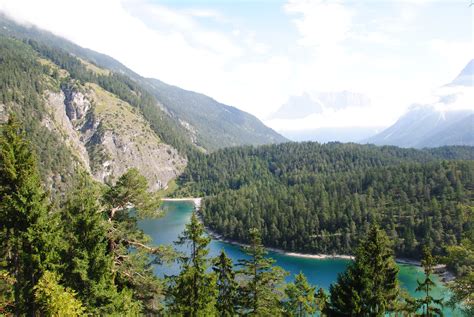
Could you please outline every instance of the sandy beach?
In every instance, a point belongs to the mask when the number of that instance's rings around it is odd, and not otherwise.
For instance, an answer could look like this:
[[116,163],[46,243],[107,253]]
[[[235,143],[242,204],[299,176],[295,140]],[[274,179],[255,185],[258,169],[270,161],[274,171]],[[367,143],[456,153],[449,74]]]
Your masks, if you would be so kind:
[[162,198],[161,201],[192,201],[194,204],[196,209],[199,209],[201,205],[202,199],[203,198],[197,197],[199,198],[191,197],[186,197],[184,198]]

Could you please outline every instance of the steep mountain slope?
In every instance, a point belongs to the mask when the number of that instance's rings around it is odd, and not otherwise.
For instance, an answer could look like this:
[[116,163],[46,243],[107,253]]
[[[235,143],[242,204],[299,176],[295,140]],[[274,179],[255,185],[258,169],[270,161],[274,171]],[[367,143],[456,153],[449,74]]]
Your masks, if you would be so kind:
[[465,86],[470,87],[474,86],[474,80],[473,76],[474,72],[474,59],[470,61],[455,79],[448,85],[455,86]]
[[4,16],[0,16],[0,34],[4,34],[21,39],[33,40],[49,47],[65,51],[87,62],[91,71],[95,66],[107,70],[113,75],[123,76],[128,79],[127,84],[136,85],[153,99],[154,105],[159,110],[151,109],[143,112],[145,119],[153,124],[160,117],[159,121],[168,125],[166,129],[170,135],[165,141],[183,151],[190,145],[209,151],[228,146],[251,144],[255,145],[282,142],[286,141],[286,139],[265,125],[255,117],[236,108],[221,104],[206,96],[166,84],[158,80],[144,78],[126,67],[111,57],[78,46],[69,41],[33,27],[25,27],[14,22]]
[[417,148],[428,147],[433,147],[445,145],[474,145],[474,88],[473,84],[474,72],[474,62],[472,59],[456,78],[449,84],[439,88],[435,93],[436,101],[431,104],[421,105],[414,106],[393,125],[380,133],[364,141],[378,145],[394,145],[404,147],[413,147]]
[[395,124],[373,137],[368,139],[366,143],[372,143],[378,145],[393,145],[403,147],[413,147],[417,148],[433,146],[450,145],[470,145],[474,144],[474,138],[472,135],[472,129],[473,125],[472,118],[472,111],[454,111],[445,113],[438,111],[432,107],[418,107],[413,109],[400,118]]
[[46,109],[50,111],[51,116],[43,121],[48,128],[60,134],[64,142],[70,146],[73,152],[78,153],[81,162],[94,178],[102,182],[112,183],[130,168],[135,166],[146,177],[152,190],[157,190],[164,187],[169,181],[177,176],[186,164],[186,160],[171,146],[163,143],[146,122],[133,107],[95,84],[87,83],[83,85],[64,85],[60,92],[46,92],[47,96]]
[[219,148],[247,144],[259,145],[263,144],[284,142],[286,139],[271,129],[267,127],[251,114],[244,112],[233,107],[222,104],[207,96],[195,92],[184,90],[178,87],[172,86],[155,79],[148,79],[150,92],[154,95],[171,115],[174,118],[183,126],[192,137],[193,143],[208,150],[215,150]]
[[[4,120],[10,112],[14,112],[26,128],[27,136],[36,148],[39,157],[44,182],[49,185],[51,190],[60,192],[71,183],[71,179],[81,171],[86,171],[99,181],[112,183],[129,168],[136,167],[148,179],[151,189],[155,190],[164,187],[184,169],[187,161],[173,147],[163,142],[140,113],[138,109],[96,83],[88,82],[60,67],[45,56],[34,50],[40,48],[33,44],[29,45],[17,40],[0,36],[0,50],[2,58],[0,65],[1,106]],[[74,58],[64,55],[59,51],[46,51],[47,47],[41,47],[41,52],[55,52],[56,59],[69,62],[76,61],[76,71],[83,63]],[[94,71],[106,74],[106,70],[95,67]]]
[[467,145],[474,146],[474,115],[471,111],[471,114],[460,120],[451,124],[451,126],[449,126],[443,131],[439,132],[428,138],[424,142],[424,146],[429,147],[436,147],[448,144],[451,145]]

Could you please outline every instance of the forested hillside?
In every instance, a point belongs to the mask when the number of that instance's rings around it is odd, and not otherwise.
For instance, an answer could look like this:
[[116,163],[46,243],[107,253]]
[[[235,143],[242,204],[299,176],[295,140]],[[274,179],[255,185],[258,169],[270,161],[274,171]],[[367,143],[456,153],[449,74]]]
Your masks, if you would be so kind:
[[[127,77],[114,74],[91,65],[59,49],[52,48],[31,40],[25,42],[0,35],[0,47],[2,59],[0,65],[1,108],[4,121],[10,113],[15,115],[26,129],[27,135],[39,156],[42,181],[55,193],[64,194],[69,186],[74,175],[81,171],[89,172],[94,178],[103,182],[113,182],[129,168],[136,167],[147,177],[153,190],[162,188],[181,171],[186,163],[184,156],[186,149],[190,147],[180,136],[178,128],[172,126],[164,113],[156,107],[152,97],[146,94]],[[179,149],[181,156],[175,148]]]
[[233,107],[222,104],[211,98],[202,94],[182,89],[178,87],[172,86],[155,79],[148,79],[150,91],[165,107],[171,114],[179,120],[182,125],[190,134],[194,143],[210,151],[216,150],[220,148],[248,144],[259,145],[273,143],[279,143],[287,141],[285,138],[261,123],[257,118],[250,114]]
[[[67,40],[33,26],[25,27],[0,14],[0,34],[30,43],[41,54],[68,71],[72,77],[87,82],[95,82],[105,89],[115,94],[132,105],[140,108],[142,114],[161,138],[168,144],[178,149],[182,154],[200,150],[211,151],[228,146],[251,144],[255,145],[282,142],[287,140],[265,125],[255,117],[236,108],[222,104],[207,96],[166,84],[158,80],[145,78],[126,67],[118,61],[108,56],[79,46]],[[98,69],[106,70],[99,73],[94,73]]]
[[379,223],[394,243],[396,255],[418,258],[423,244],[432,247],[437,254],[443,253],[444,246],[454,245],[459,242],[464,232],[473,227],[474,153],[473,147],[448,147],[423,151],[390,147],[380,147],[349,144],[287,143],[282,145],[225,149],[191,162],[181,178],[183,194],[201,195],[206,197],[202,213],[204,222],[213,230],[229,239],[248,242],[247,228],[257,227],[261,230],[264,244],[268,246],[309,253],[336,253],[351,254],[360,239],[366,236],[370,223]]
[[[355,251],[355,259],[330,287],[329,292],[310,284],[302,273],[296,275],[294,282],[285,283],[284,278],[287,274],[282,268],[274,266],[274,260],[268,257],[257,228],[247,229],[248,245],[244,249],[248,256],[234,264],[223,251],[216,258],[208,258],[210,238],[205,234],[205,229],[195,212],[174,245],[189,247],[189,252],[182,253],[169,246],[150,246],[150,240],[137,225],[137,220],[157,216],[157,196],[149,193],[146,179],[135,169],[128,170],[113,186],[97,184],[85,174],[75,178],[73,188],[59,207],[51,204],[41,184],[36,157],[18,121],[11,117],[7,124],[1,125],[0,133],[0,216],[2,223],[0,230],[0,314],[7,316],[37,315],[46,316],[246,316],[303,316],[317,313],[324,316],[383,316],[388,313],[412,315],[421,311],[439,315],[447,298],[433,298],[430,293],[436,284],[431,277],[435,261],[429,248],[425,246],[423,265],[426,277],[419,284],[420,298],[416,299],[405,293],[398,283],[398,268],[394,262],[392,244],[384,231],[372,223]],[[454,268],[459,275],[459,279],[450,285],[455,295],[451,300],[454,305],[461,303],[466,316],[472,315],[472,229],[460,244],[448,249],[448,265]],[[160,265],[176,260],[181,268],[176,274],[162,279],[154,275],[152,265]]]

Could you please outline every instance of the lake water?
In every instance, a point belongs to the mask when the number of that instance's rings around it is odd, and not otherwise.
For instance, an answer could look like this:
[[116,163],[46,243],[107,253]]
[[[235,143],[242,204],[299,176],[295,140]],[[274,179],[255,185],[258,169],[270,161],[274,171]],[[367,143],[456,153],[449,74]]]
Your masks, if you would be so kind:
[[[340,259],[314,259],[291,256],[274,252],[269,252],[269,256],[276,260],[275,265],[280,266],[291,274],[286,278],[291,281],[296,273],[303,272],[310,283],[328,290],[331,283],[335,282],[339,273],[344,271],[350,260]],[[151,236],[155,245],[164,244],[172,244],[176,241],[178,236],[184,230],[185,224],[189,221],[194,206],[192,202],[183,202],[163,202],[162,207],[166,212],[163,217],[155,219],[148,219],[140,222],[139,225],[147,234]],[[415,292],[417,284],[417,279],[422,279],[424,275],[420,267],[403,264],[399,264],[400,270],[399,277],[402,287],[406,288],[411,295],[417,297],[421,297],[420,293]],[[210,256],[217,256],[223,248],[227,255],[236,263],[238,259],[247,257],[240,247],[218,240],[212,239],[210,246]],[[179,267],[176,263],[172,265],[161,265],[155,267],[155,273],[159,276],[177,274],[179,271]],[[448,297],[447,289],[441,286],[437,277],[435,277],[435,281],[440,285],[433,293],[433,297]],[[445,316],[453,316],[453,313],[449,310],[445,310]]]

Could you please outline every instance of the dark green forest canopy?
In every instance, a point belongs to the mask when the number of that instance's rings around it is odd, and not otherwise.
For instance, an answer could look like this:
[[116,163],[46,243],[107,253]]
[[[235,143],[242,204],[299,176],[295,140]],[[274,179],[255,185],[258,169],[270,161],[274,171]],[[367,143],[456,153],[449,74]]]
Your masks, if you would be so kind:
[[351,254],[360,239],[366,235],[370,222],[379,223],[393,242],[396,254],[400,256],[417,257],[423,244],[433,247],[436,254],[442,253],[445,246],[457,244],[465,231],[472,227],[473,212],[474,166],[474,148],[459,146],[420,150],[350,144],[332,143],[323,145],[307,142],[254,147],[243,147],[224,149],[208,155],[203,155],[190,162],[180,181],[182,185],[181,194],[193,194],[207,197],[202,213],[205,224],[227,238],[247,242],[246,228],[256,227],[261,229],[263,241],[266,246],[311,253],[340,253]]
[[53,171],[62,176],[61,180],[55,181],[51,185],[57,186],[53,190],[64,192],[78,168],[70,151],[54,132],[50,131],[42,122],[45,112],[43,93],[46,89],[58,90],[53,81],[45,80],[52,72],[50,67],[39,63],[37,54],[31,47],[20,41],[6,38],[0,35],[0,110],[3,105],[4,116],[8,112],[15,113],[25,130],[28,138],[39,159],[39,166],[43,182],[48,184]]

